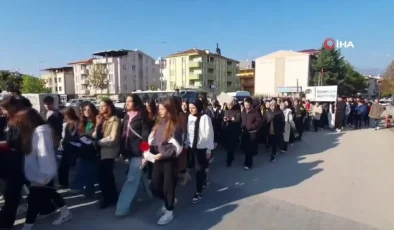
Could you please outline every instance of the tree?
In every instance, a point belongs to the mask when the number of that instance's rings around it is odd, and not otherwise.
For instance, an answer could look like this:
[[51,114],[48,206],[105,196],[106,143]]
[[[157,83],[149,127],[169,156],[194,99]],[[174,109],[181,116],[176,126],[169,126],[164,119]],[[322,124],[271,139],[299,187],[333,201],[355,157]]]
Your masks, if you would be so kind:
[[107,89],[107,94],[109,94],[109,87],[108,89],[109,82],[108,75],[103,65],[93,65],[92,70],[91,68],[90,74],[88,78],[89,84],[90,86],[96,89],[100,89],[102,91],[103,89]]
[[381,95],[379,96],[382,97],[391,97],[394,93],[394,79],[387,78],[383,78],[379,83],[379,90]]
[[382,79],[379,84],[379,86],[380,92],[382,97],[391,97],[394,93],[394,61],[392,61],[388,67],[387,67]]
[[338,95],[350,95],[358,93],[362,93],[366,90],[367,85],[365,77],[356,71],[350,63],[345,60],[341,53],[340,49],[329,50],[325,49],[323,45],[320,50],[319,54],[316,58],[311,60],[311,66],[312,78],[310,83],[315,86],[322,85],[338,85]]
[[325,49],[323,45],[319,54],[316,59],[312,59],[312,70],[313,74],[312,81],[313,85],[318,85],[320,81],[320,85],[338,85],[338,83],[344,80],[346,71],[344,58],[343,58],[339,49],[329,50]]
[[394,59],[388,66],[386,69],[385,74],[384,72],[383,78],[393,79],[394,81]]
[[51,90],[45,87],[45,81],[36,77],[27,75],[23,75],[22,78],[22,85],[21,89],[22,93],[50,93],[51,91]]
[[341,93],[345,95],[355,95],[359,93],[365,93],[368,86],[367,78],[355,70],[353,66],[348,62],[346,61],[345,63],[346,75],[342,85],[341,86],[342,91]]
[[20,90],[21,89],[22,81],[22,76],[21,74],[17,72],[7,71],[0,71],[0,89],[8,91],[16,90]]

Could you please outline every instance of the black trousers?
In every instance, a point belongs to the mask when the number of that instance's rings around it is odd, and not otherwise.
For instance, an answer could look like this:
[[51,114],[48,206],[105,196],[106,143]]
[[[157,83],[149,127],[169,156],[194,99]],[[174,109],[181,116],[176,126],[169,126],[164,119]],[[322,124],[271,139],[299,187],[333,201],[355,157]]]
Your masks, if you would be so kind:
[[355,117],[354,122],[356,123],[354,124],[356,129],[361,129],[363,121],[362,116],[361,114],[356,114]]
[[175,192],[177,179],[176,159],[168,159],[166,160],[158,160],[153,163],[152,174],[152,178],[151,185],[152,193],[157,197],[161,199],[165,202],[165,206],[167,210],[172,211],[174,208],[175,196]]
[[66,205],[64,200],[54,187],[53,188],[54,184],[55,183],[51,182],[44,187],[39,187],[33,186],[29,188],[30,192],[28,196],[28,209],[26,215],[26,223],[29,224],[33,224],[35,221],[38,215],[41,211],[41,205],[44,203],[48,203],[52,202],[59,208],[63,207]]
[[295,116],[294,121],[296,128],[296,130],[298,134],[297,140],[301,140],[302,139],[302,135],[304,131],[303,121],[302,117],[296,117]]
[[364,116],[364,125],[369,127],[370,125],[370,117],[369,119],[368,115],[364,115],[363,118]]
[[206,154],[207,150],[205,149],[197,149],[193,148],[189,150],[189,154],[191,154],[195,159],[196,167],[195,165],[196,171],[196,192],[201,193],[202,193],[203,187],[206,182],[207,178],[206,169],[207,169],[209,164],[209,160],[206,158]]
[[99,186],[101,190],[102,198],[102,202],[107,203],[114,203],[116,202],[118,198],[118,194],[117,192],[115,178],[113,173],[114,167],[114,159],[104,159],[99,161],[98,177],[99,181]]
[[319,127],[322,126],[320,124],[320,120],[318,120],[314,119],[313,122],[314,131],[317,132]]
[[268,137],[268,141],[271,148],[271,157],[276,157],[277,152],[277,148],[278,146],[281,142],[281,140],[279,136],[277,135],[269,135]]
[[0,214],[0,228],[12,228],[14,224],[16,217],[17,210],[21,199],[21,193],[22,187],[25,183],[24,174],[21,172],[8,177],[5,181],[6,186],[3,197],[4,197],[4,205],[1,209]]
[[258,132],[245,132],[241,135],[243,136],[242,139],[244,143],[244,149],[245,155],[244,166],[251,168],[253,165],[253,158],[256,154],[257,156],[258,148],[258,143],[257,136]]

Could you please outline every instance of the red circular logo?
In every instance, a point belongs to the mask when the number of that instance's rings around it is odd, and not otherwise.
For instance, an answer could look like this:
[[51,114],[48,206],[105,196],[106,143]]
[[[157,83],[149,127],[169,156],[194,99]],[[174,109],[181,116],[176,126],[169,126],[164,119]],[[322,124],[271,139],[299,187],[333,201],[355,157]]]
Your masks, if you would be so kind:
[[330,50],[334,50],[336,45],[335,40],[332,38],[328,38],[324,40],[324,44],[323,44],[325,49]]

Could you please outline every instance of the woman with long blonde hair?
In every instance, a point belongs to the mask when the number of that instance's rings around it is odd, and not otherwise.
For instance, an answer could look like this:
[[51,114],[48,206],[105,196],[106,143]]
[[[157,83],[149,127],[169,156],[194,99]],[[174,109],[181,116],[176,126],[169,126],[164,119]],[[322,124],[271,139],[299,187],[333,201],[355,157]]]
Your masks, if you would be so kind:
[[[177,158],[182,151],[182,133],[180,125],[177,121],[178,115],[176,108],[172,100],[167,99],[159,104],[159,108],[157,120],[148,139],[150,146],[150,151],[154,156],[151,187],[154,195],[163,200],[165,204],[160,210],[163,214],[156,224],[161,225],[165,225],[173,219],[173,212],[175,200],[175,192],[177,177],[177,166],[176,168]],[[143,159],[143,164],[145,164],[145,159]]]
[[15,118],[16,125],[21,128],[22,144],[21,148],[25,156],[24,172],[26,179],[31,183],[30,192],[28,198],[28,208],[26,216],[26,221],[23,230],[31,230],[40,210],[41,205],[50,199],[60,210],[60,217],[54,221],[52,225],[59,225],[71,219],[72,216],[63,199],[53,186],[54,186],[53,180],[56,176],[57,170],[56,158],[54,148],[53,131],[49,125],[45,124],[45,122],[35,109],[29,109],[18,112]]

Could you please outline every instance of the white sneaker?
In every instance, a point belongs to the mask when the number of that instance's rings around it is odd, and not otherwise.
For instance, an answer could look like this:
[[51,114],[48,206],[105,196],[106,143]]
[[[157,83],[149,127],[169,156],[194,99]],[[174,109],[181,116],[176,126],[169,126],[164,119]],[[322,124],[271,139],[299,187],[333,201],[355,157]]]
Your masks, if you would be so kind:
[[157,224],[160,225],[165,225],[172,221],[173,219],[173,211],[170,211],[166,210],[163,216],[158,220]]
[[62,224],[72,219],[72,215],[69,211],[67,214],[63,214],[61,213],[59,217],[54,222],[53,220],[52,225],[57,226]]
[[33,224],[26,224],[26,223],[22,226],[24,227],[20,230],[31,230],[33,228]]
[[244,170],[246,171],[250,170],[250,168],[246,166],[244,166]]
[[376,130],[380,130],[380,127],[376,127]]
[[[157,215],[160,216],[161,216],[166,213],[167,209],[164,204],[157,212]],[[174,207],[176,205],[178,201],[176,197],[175,199],[174,203]]]

